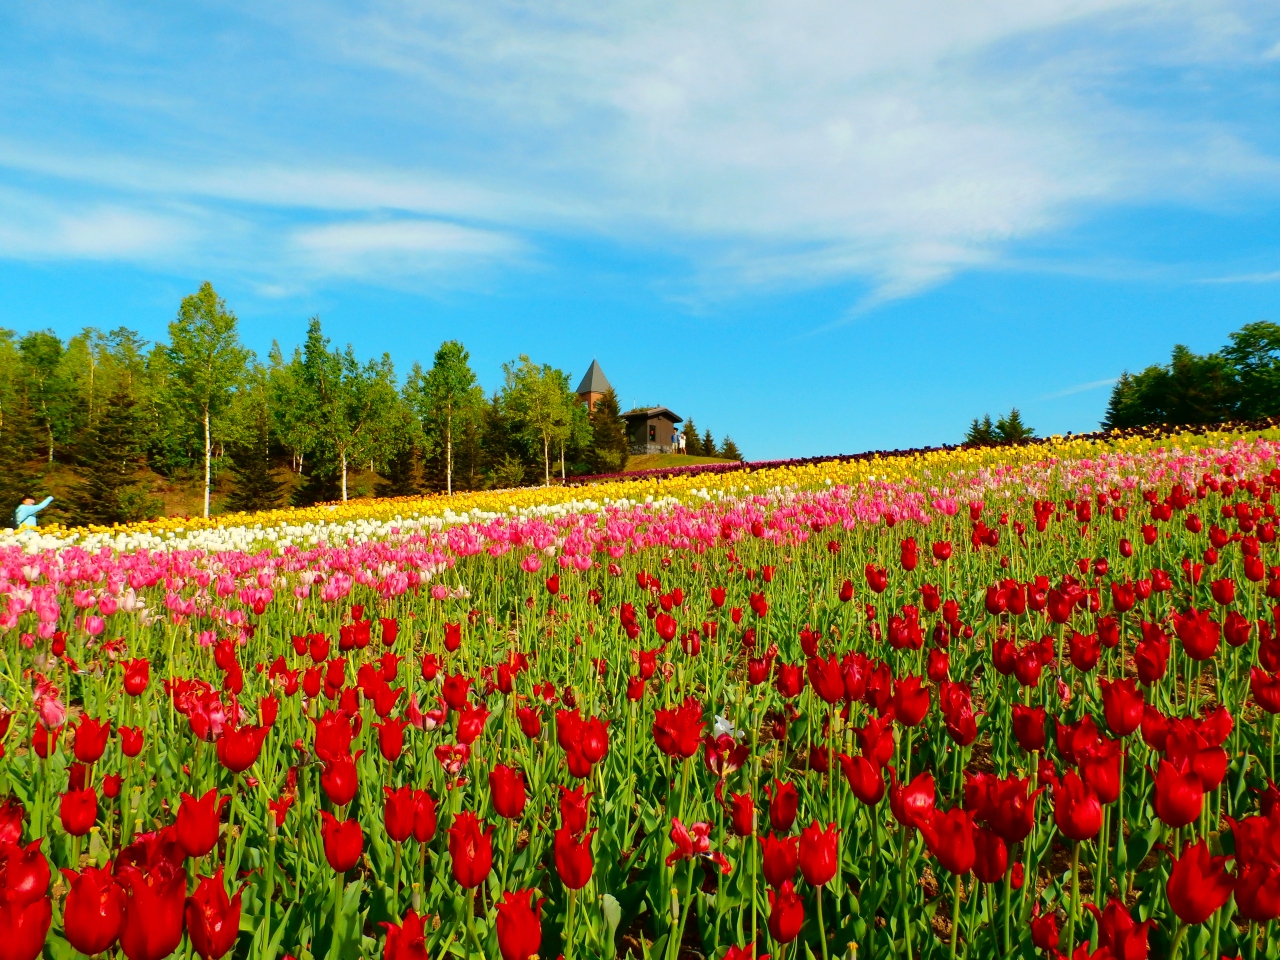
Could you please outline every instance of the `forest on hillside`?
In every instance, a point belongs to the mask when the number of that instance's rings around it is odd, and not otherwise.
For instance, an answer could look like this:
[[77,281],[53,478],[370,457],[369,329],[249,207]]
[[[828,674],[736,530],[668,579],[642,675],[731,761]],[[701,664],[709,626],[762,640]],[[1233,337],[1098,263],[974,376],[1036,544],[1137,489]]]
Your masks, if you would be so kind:
[[[325,336],[319,318],[310,319],[304,341],[288,351],[275,342],[264,359],[241,344],[237,317],[208,282],[183,300],[168,330],[168,342],[148,342],[126,327],[105,332],[89,327],[65,342],[51,331],[0,331],[0,525],[23,496],[55,495],[55,504],[40,519],[72,523],[113,523],[158,516],[259,509],[347,499],[548,483],[555,477],[614,472],[626,468],[628,443],[616,396],[609,392],[590,414],[574,394],[569,373],[522,355],[503,366],[502,387],[487,394],[480,386],[463,343],[443,342],[427,367],[416,361],[401,379],[389,355],[362,359],[351,344],[339,349]],[[683,426],[689,455],[741,458],[731,438],[719,442],[688,419]]]

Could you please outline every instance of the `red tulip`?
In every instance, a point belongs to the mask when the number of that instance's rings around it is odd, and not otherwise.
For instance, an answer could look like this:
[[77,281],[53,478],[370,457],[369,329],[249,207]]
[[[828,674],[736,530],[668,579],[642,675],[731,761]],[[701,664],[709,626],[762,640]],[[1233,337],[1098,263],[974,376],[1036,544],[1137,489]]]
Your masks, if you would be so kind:
[[363,849],[363,834],[359,821],[353,818],[340,821],[326,811],[321,811],[323,847],[327,862],[335,872],[341,874],[351,869],[359,862]]
[[92,764],[101,758],[112,731],[110,721],[100,721],[85,714],[74,730],[73,751],[77,761],[86,764]]
[[117,878],[128,895],[125,902],[123,923],[120,932],[120,945],[128,960],[162,960],[174,952],[182,940],[186,889],[186,876],[184,871],[170,859],[161,856],[145,867],[130,865],[117,869]]
[[585,787],[580,787],[570,790],[560,786],[559,807],[562,827],[575,835],[581,834],[586,828],[588,817],[588,809],[591,793],[585,793]]
[[64,830],[71,836],[84,836],[90,831],[97,819],[98,807],[97,795],[93,788],[67,790],[61,797],[59,815]]
[[778,837],[772,834],[763,834],[760,839],[762,854],[762,869],[767,883],[771,886],[777,888],[785,882],[792,880],[799,866],[799,839],[795,837]]
[[1048,952],[1055,952],[1059,946],[1060,935],[1055,914],[1051,912],[1040,917],[1039,912],[1040,906],[1037,902],[1033,909],[1032,917],[1030,921],[1030,929],[1033,942],[1038,949]]
[[406,785],[394,790],[384,785],[384,827],[389,838],[396,843],[403,843],[412,835],[414,823],[415,798],[413,789]]
[[930,705],[930,691],[922,685],[921,677],[914,675],[908,675],[895,680],[892,702],[895,718],[905,726],[912,727],[920,723],[928,713]]
[[68,882],[68,891],[64,906],[63,931],[68,942],[79,952],[91,956],[107,951],[117,940],[123,920],[124,893],[109,870],[88,865],[81,874],[71,869],[61,870]]
[[1147,940],[1152,921],[1136,924],[1128,911],[1121,902],[1110,898],[1105,909],[1100,911],[1094,904],[1084,904],[1094,915],[1098,923],[1098,942],[1100,950],[1109,950],[1109,956],[1118,960],[1145,960],[1149,952]]
[[594,716],[583,720],[579,741],[579,747],[585,759],[592,764],[599,763],[607,756],[609,748],[608,722]]
[[449,835],[449,846],[453,875],[457,883],[464,888],[469,889],[479,886],[489,875],[492,865],[492,849],[491,838],[494,828],[483,829],[480,820],[471,811],[463,811],[457,815],[447,831]]
[[1159,763],[1155,779],[1155,790],[1154,809],[1159,819],[1169,826],[1176,829],[1187,825],[1199,818],[1203,806],[1204,786],[1194,771],[1183,773],[1163,758]]
[[232,772],[239,773],[248,769],[257,761],[269,728],[257,726],[226,727],[217,741],[217,755],[222,765]]
[[349,755],[326,762],[320,780],[322,788],[332,804],[336,807],[344,807],[353,800],[358,790],[359,782],[355,759]]
[[120,726],[118,730],[121,742],[121,750],[124,756],[131,758],[138,756],[141,752],[144,744],[144,735],[141,727],[128,727]]
[[702,718],[702,708],[696,701],[687,701],[683,706],[673,709],[660,709],[656,712],[652,730],[655,742],[661,751],[673,758],[688,758],[695,754],[701,742],[701,734],[706,725]]
[[976,856],[973,819],[970,813],[958,807],[945,812],[935,809],[927,825],[921,828],[929,848],[942,867],[954,875],[963,876],[972,869]]
[[219,799],[217,791],[214,787],[198,799],[184,792],[180,796],[180,803],[175,823],[177,841],[188,857],[201,857],[213,850],[219,836],[221,812],[230,801],[229,796]]
[[826,659],[815,656],[808,659],[806,667],[810,684],[816,694],[826,703],[833,704],[844,699],[846,691],[841,665],[837,657],[833,655]]
[[839,867],[839,831],[834,824],[828,824],[825,830],[816,821],[802,830],[799,840],[799,864],[801,872],[807,882],[813,886],[823,886],[835,876]]
[[1174,620],[1177,635],[1182,642],[1187,656],[1194,660],[1201,661],[1209,659],[1216,654],[1221,636],[1221,626],[1209,616],[1208,611],[1199,611],[1193,607],[1184,613],[1176,614]]
[[982,883],[995,883],[1004,877],[1008,867],[1008,854],[1005,841],[993,831],[980,827],[973,832],[973,841],[975,856],[972,868],[976,876]]
[[595,831],[588,832],[578,840],[567,828],[562,828],[554,832],[554,857],[557,873],[566,888],[574,890],[583,888],[591,878],[593,867],[591,844]]
[[1166,893],[1171,907],[1180,920],[1188,924],[1202,924],[1227,902],[1232,894],[1232,880],[1225,870],[1226,857],[1212,857],[1204,840],[1183,848],[1182,858],[1175,860],[1166,887]]
[[185,905],[186,924],[192,947],[205,960],[218,960],[234,947],[238,938],[241,909],[241,890],[229,899],[223,881],[223,868],[219,866],[212,877],[201,877],[193,894],[187,898]]
[[1261,709],[1270,714],[1280,713],[1280,675],[1269,674],[1265,671],[1257,667],[1250,667],[1250,689],[1255,701]]
[[924,830],[928,827],[933,815],[935,800],[935,786],[932,774],[926,771],[919,774],[907,785],[900,785],[897,779],[896,769],[890,766],[890,808],[896,820],[906,826]]
[[792,881],[788,880],[777,891],[769,890],[768,895],[770,907],[768,926],[771,935],[776,942],[783,944],[788,943],[795,939],[799,934],[804,922],[803,900],[795,893]]
[[843,771],[856,798],[865,805],[874,806],[884,797],[886,787],[882,771],[879,767],[864,756],[852,758],[840,753],[839,758]]
[[384,921],[380,924],[388,931],[383,953],[384,960],[427,960],[426,941],[427,931],[420,917],[414,910],[410,908],[400,925]]
[[1129,678],[1112,681],[1100,678],[1098,682],[1102,697],[1105,719],[1110,730],[1118,737],[1128,736],[1140,727],[1144,711],[1144,698],[1142,692],[1136,688],[1133,680]]
[[1223,578],[1211,582],[1210,587],[1211,593],[1216,603],[1224,606],[1229,605],[1234,602],[1235,596],[1235,582],[1230,578]]
[[390,618],[384,617],[379,619],[381,630],[381,638],[384,646],[389,647],[394,645],[398,636],[398,622],[396,618]]
[[454,652],[461,646],[461,623],[444,623],[444,645],[447,651]]
[[747,837],[755,835],[756,814],[754,801],[750,794],[730,794],[728,807],[730,814],[730,827],[734,834],[740,837]]
[[1031,708],[1018,703],[1012,706],[1012,725],[1015,738],[1021,748],[1028,753],[1043,751],[1046,744],[1046,713],[1043,707]]
[[123,687],[126,694],[131,697],[140,696],[147,688],[149,681],[149,661],[143,657],[119,662],[124,670]]
[[775,669],[775,688],[784,699],[793,699],[802,693],[805,685],[804,669],[798,664],[794,665],[779,662]]
[[7,844],[16,844],[20,842],[22,834],[25,811],[20,801],[16,797],[10,796],[0,802],[0,846]]
[[1238,856],[1237,871],[1238,875],[1233,889],[1238,913],[1245,919],[1261,924],[1265,924],[1280,917],[1280,865],[1257,859],[1245,859]]
[[1054,815],[1059,831],[1072,840],[1081,841],[1091,839],[1101,830],[1102,808],[1098,797],[1088,788],[1074,771],[1068,771],[1054,791],[1055,810]]
[[495,812],[500,816],[507,819],[518,819],[522,814],[526,804],[526,787],[523,773],[503,764],[496,764],[490,774],[490,793]]
[[413,833],[414,839],[420,844],[429,843],[435,835],[437,824],[436,804],[433,797],[425,790],[414,792]]
[[533,890],[528,889],[514,892],[508,891],[503,893],[503,898],[496,906],[497,915],[495,923],[499,949],[503,960],[528,960],[541,952],[541,929],[539,916],[543,900],[533,901]]
[[775,831],[784,832],[789,830],[795,819],[798,810],[799,794],[793,783],[775,780],[773,784],[765,787],[766,796],[770,798],[769,814],[771,825]]
[[51,877],[48,861],[40,849],[44,838],[39,838],[24,846],[14,842],[0,845],[0,901],[22,906],[33,904],[46,897]]
[[394,762],[402,755],[404,743],[404,731],[409,722],[405,718],[388,718],[372,725],[378,730],[379,753],[389,762]]
[[1082,778],[1089,789],[1095,793],[1102,804],[1110,804],[1117,800],[1121,791],[1120,774],[1121,750],[1120,741],[1106,738],[1102,738],[1089,749],[1078,753],[1077,758]]

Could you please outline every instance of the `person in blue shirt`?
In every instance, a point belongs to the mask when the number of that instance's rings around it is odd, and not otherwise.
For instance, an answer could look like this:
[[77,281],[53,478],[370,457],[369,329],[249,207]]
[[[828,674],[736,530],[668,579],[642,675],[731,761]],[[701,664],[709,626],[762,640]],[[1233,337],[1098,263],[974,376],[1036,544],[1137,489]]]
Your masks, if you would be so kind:
[[14,518],[15,528],[30,527],[37,527],[36,515],[50,505],[53,501],[53,496],[48,496],[38,504],[30,497],[24,499],[14,512]]

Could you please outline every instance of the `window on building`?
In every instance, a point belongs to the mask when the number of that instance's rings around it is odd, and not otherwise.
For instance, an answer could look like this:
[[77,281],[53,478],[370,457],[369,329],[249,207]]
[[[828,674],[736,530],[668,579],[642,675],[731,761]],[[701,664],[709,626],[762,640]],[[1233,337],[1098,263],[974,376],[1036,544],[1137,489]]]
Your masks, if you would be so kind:
[[654,442],[656,439],[656,426],[651,424],[650,424],[648,428],[648,438],[650,442]]

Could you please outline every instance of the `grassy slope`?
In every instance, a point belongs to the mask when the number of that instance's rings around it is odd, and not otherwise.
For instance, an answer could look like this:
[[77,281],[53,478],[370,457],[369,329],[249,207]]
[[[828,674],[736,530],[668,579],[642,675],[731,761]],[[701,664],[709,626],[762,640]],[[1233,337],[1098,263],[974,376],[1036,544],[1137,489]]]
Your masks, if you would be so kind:
[[717,463],[726,463],[731,461],[718,458],[673,454],[647,454],[630,456],[627,462],[626,472],[632,472],[655,469],[665,469],[675,467]]

